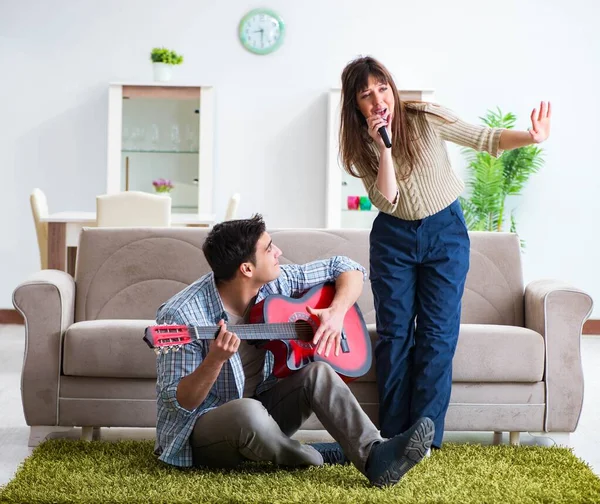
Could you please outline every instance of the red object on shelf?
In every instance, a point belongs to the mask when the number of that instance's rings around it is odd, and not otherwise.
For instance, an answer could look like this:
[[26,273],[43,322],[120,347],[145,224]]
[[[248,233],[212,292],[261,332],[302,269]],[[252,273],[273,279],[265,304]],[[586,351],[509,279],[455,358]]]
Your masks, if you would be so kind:
[[347,201],[347,206],[349,210],[358,210],[360,201],[360,197],[358,196],[348,196]]

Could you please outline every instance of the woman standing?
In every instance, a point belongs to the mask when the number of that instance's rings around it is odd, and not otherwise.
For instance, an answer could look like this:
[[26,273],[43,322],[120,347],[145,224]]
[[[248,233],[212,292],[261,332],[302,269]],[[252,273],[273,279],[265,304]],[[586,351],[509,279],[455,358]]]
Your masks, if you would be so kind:
[[550,104],[541,103],[539,113],[534,109],[531,115],[532,127],[529,131],[504,130],[466,124],[447,108],[423,102],[401,102],[391,74],[380,62],[368,56],[349,62],[342,74],[342,97],[340,135],[340,149],[343,166],[350,175],[361,178],[372,202],[380,211],[374,222],[370,235],[370,275],[375,304],[378,339],[375,351],[380,410],[380,426],[383,437],[391,437],[405,430],[419,417],[430,417],[435,423],[434,448],[441,448],[446,412],[449,404],[452,378],[452,361],[459,334],[462,295],[469,266],[470,241],[458,197],[465,185],[451,168],[444,141],[450,141],[497,157],[504,151],[544,141],[550,133]]

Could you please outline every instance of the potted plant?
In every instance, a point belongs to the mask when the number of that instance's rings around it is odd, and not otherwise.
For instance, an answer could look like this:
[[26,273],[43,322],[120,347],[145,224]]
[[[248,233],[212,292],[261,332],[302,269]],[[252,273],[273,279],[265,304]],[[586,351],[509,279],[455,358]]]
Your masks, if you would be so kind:
[[152,183],[157,193],[169,195],[170,191],[174,188],[174,186],[171,181],[172,180],[160,178],[153,181]]
[[170,80],[172,76],[172,66],[181,64],[183,61],[183,56],[178,54],[174,51],[163,48],[153,48],[151,52],[151,60],[153,64],[154,76],[155,81],[165,82]]
[[[469,149],[462,149],[468,161],[467,195],[459,198],[464,214],[466,223],[469,230],[480,231],[508,231],[516,233],[516,221],[513,207],[508,218],[507,203],[507,197],[520,195],[523,188],[531,176],[538,172],[543,165],[542,149],[534,145],[531,145],[504,152],[498,159],[485,152],[479,152]],[[488,111],[485,117],[480,118],[487,127],[513,129],[517,117],[513,113],[504,114],[498,107],[497,111]],[[524,241],[520,240],[523,248]]]

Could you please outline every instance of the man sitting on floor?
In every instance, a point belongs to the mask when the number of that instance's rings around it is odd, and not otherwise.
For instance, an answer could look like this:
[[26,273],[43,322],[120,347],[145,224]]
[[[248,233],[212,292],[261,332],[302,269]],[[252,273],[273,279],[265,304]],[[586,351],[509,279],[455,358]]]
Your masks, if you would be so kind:
[[[239,339],[226,325],[245,323],[250,307],[272,294],[296,297],[313,286],[335,281],[336,292],[330,308],[310,311],[321,320],[313,339],[318,354],[329,355],[330,351],[340,352],[341,333],[344,317],[360,295],[366,273],[363,267],[347,258],[340,256],[303,265],[280,265],[278,259],[282,252],[272,241],[261,216],[257,215],[250,219],[227,221],[216,225],[210,232],[203,246],[203,252],[212,270],[161,306],[157,314],[157,323],[221,327],[216,340],[195,340],[178,351],[160,355],[157,359],[157,381],[158,409],[156,451],[162,461],[180,467],[232,468],[246,461],[269,461],[284,466],[303,466],[351,462],[376,486],[392,485],[425,456],[434,436],[433,422],[428,418],[421,418],[408,430],[389,440],[384,439],[365,413],[346,384],[326,362],[313,362],[286,378],[278,379],[272,375],[273,354]],[[313,411],[337,443],[302,444],[290,438]]]

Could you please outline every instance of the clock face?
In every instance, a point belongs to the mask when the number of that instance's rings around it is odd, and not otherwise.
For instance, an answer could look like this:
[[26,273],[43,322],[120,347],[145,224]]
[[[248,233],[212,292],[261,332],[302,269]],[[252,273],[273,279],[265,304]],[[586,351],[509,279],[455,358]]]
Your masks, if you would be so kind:
[[275,13],[266,9],[255,9],[244,16],[239,25],[239,35],[242,45],[248,50],[256,54],[268,54],[276,50],[282,44],[285,31],[283,20]]

